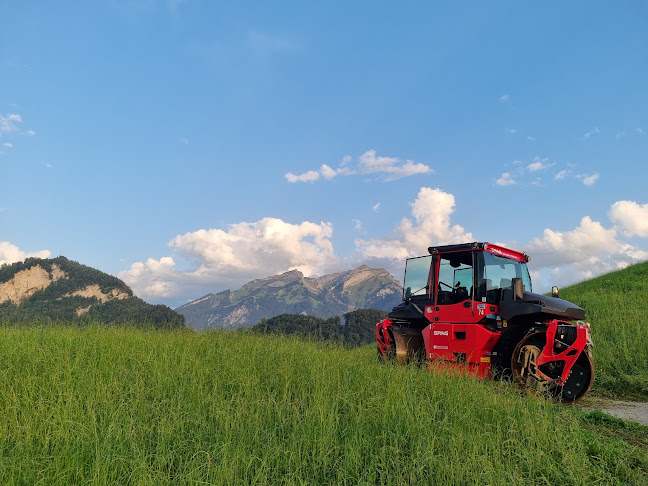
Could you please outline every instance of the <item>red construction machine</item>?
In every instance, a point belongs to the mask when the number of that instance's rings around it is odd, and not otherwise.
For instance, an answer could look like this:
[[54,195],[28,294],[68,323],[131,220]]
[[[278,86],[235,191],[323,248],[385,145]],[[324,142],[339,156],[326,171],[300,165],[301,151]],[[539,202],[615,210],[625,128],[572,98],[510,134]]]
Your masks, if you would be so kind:
[[573,402],[587,393],[593,382],[592,342],[589,323],[582,322],[586,315],[583,309],[558,297],[558,289],[554,287],[551,297],[532,293],[531,281],[526,263],[530,260],[526,254],[488,243],[474,243],[429,247],[429,255],[407,259],[404,282],[403,302],[394,308],[387,318],[375,325],[379,359],[400,364],[426,360],[428,365],[437,364],[465,372],[479,379],[490,379],[493,375],[510,376],[523,388],[550,395],[564,402]]

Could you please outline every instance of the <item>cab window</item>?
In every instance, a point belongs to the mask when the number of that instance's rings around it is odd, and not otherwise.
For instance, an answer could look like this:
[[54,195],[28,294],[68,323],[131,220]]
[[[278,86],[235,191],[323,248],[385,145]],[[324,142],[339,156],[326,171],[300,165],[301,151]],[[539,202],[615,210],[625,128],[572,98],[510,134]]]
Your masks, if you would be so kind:
[[407,259],[404,285],[403,290],[404,294],[403,295],[404,300],[411,296],[424,296],[430,294],[428,285],[431,270],[432,256],[424,256],[422,257]]
[[459,303],[471,298],[473,283],[473,275],[472,252],[458,252],[440,256],[439,267],[439,275],[437,293],[437,304],[442,305],[446,305]]

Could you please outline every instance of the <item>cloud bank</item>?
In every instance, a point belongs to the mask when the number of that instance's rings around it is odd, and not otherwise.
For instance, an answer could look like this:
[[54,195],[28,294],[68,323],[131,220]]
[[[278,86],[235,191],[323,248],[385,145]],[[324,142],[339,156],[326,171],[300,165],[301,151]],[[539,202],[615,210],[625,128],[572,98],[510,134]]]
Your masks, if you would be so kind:
[[[425,255],[429,246],[484,240],[452,220],[457,205],[454,195],[437,188],[422,187],[410,205],[409,215],[402,218],[390,233],[373,238],[356,238],[354,254],[343,257],[336,255],[331,240],[333,229],[332,223],[303,222],[295,225],[276,218],[264,218],[258,221],[233,224],[226,229],[203,229],[177,236],[168,243],[175,255],[135,263],[118,275],[141,297],[160,301],[171,299],[195,299],[206,293],[238,288],[250,280],[297,269],[307,276],[315,276],[330,272],[344,261],[349,268],[363,263],[389,269],[399,281],[402,277],[404,258]],[[536,291],[545,292],[554,284],[567,285],[648,259],[648,252],[623,240],[623,236],[648,238],[648,203],[641,204],[633,201],[620,201],[610,205],[608,225],[584,215],[575,227],[567,229],[546,228],[526,244],[502,241],[504,245],[527,252],[532,258],[530,263]],[[189,264],[184,268],[176,262],[177,257]],[[362,222],[354,220],[356,229],[361,228]],[[14,253],[13,259],[19,259],[19,255]]]
[[187,294],[187,287],[210,287],[214,289],[237,287],[249,280],[296,269],[308,276],[319,273],[335,259],[330,237],[334,231],[330,223],[303,222],[299,224],[291,224],[276,218],[264,218],[259,221],[251,223],[244,222],[231,225],[227,231],[219,229],[203,229],[177,236],[168,245],[194,264],[188,269],[178,269],[173,257],[150,258],[145,262],[133,263],[129,269],[118,274],[139,296],[151,298],[169,298]]
[[[608,227],[588,216],[584,216],[575,228],[565,231],[546,228],[541,236],[533,238],[525,246],[512,242],[502,242],[507,246],[527,252],[532,258],[530,267],[533,271],[537,290],[543,291],[553,284],[565,285],[588,279],[607,272],[624,268],[631,264],[648,260],[648,252],[621,240],[620,234],[648,238],[648,204],[641,205],[631,201],[620,201],[610,206],[609,217],[614,226]],[[398,279],[402,276],[403,260],[408,257],[425,255],[429,246],[467,242],[477,239],[460,225],[450,222],[455,206],[454,196],[441,190],[423,187],[411,205],[413,219],[404,217],[393,231],[392,235],[369,240],[357,239],[355,243],[359,261],[388,268]]]

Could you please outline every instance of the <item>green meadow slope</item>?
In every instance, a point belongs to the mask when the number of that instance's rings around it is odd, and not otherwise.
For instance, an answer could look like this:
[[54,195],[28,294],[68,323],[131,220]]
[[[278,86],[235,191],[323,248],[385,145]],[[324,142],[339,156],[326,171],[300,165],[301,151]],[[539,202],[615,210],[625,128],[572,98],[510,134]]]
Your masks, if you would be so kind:
[[574,407],[557,406],[538,398],[522,396],[511,384],[493,381],[485,382],[412,368],[378,365],[373,344],[352,350],[286,338],[243,332],[197,333],[186,330],[159,331],[98,325],[86,327],[36,326],[0,328],[0,484],[121,484],[337,484],[399,485],[404,484],[545,484],[549,485],[648,484],[648,428],[613,421],[600,413],[586,413]]
[[594,346],[594,357],[596,376],[592,393],[616,397],[620,396],[648,401],[648,261],[562,289],[559,296],[582,307],[586,311],[587,321],[591,323]]

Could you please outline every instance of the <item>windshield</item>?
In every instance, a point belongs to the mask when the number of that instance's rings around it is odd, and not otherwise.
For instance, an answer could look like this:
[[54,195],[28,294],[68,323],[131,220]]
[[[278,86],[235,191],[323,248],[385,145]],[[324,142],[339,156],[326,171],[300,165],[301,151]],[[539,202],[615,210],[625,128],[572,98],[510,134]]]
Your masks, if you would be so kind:
[[405,299],[408,294],[408,288],[410,296],[424,295],[428,294],[427,286],[432,260],[432,256],[425,256],[407,260],[406,265],[405,278],[403,290],[403,299]]
[[526,291],[531,292],[532,288],[531,281],[526,264],[515,260],[494,255],[488,252],[483,252],[483,257],[484,265],[483,269],[482,284],[486,291],[487,302],[492,303],[496,303],[498,296],[497,290],[511,286],[513,278],[521,278]]

